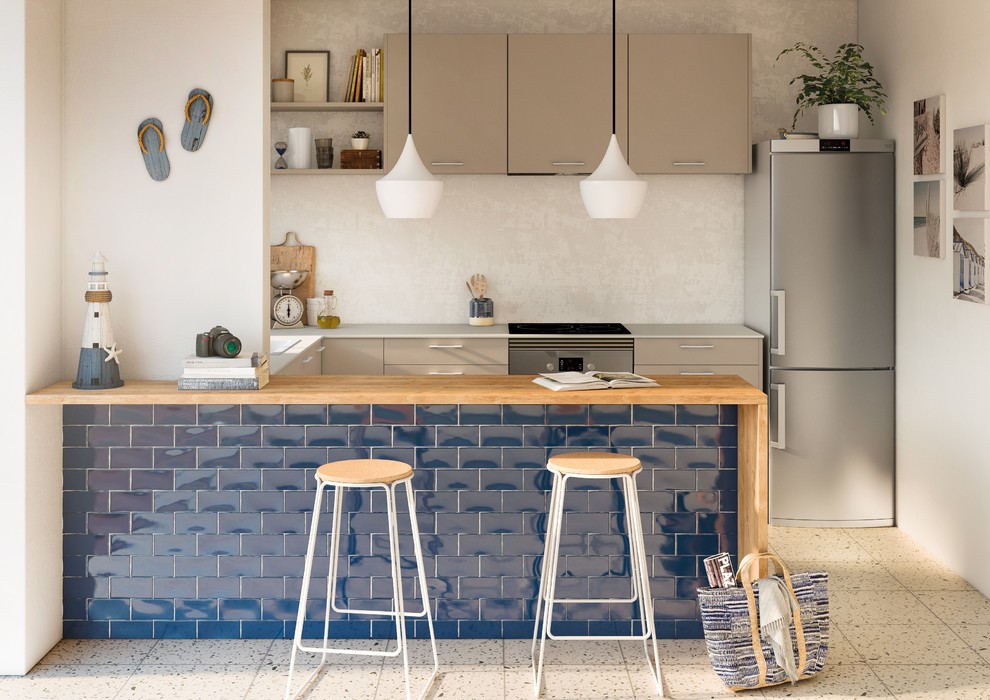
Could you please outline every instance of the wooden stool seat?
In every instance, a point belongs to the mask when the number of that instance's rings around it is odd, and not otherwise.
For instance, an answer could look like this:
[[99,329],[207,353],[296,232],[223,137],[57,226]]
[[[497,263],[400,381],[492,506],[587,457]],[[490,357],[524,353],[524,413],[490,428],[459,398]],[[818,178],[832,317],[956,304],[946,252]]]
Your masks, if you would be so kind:
[[403,462],[386,459],[354,459],[333,462],[325,464],[318,468],[316,475],[317,480],[326,482],[357,485],[366,484],[390,484],[409,477],[413,475],[413,467]]
[[631,474],[641,469],[641,463],[639,459],[628,455],[602,452],[574,452],[554,456],[549,459],[547,464],[549,469],[561,474],[582,475],[586,476],[595,475],[620,475]]

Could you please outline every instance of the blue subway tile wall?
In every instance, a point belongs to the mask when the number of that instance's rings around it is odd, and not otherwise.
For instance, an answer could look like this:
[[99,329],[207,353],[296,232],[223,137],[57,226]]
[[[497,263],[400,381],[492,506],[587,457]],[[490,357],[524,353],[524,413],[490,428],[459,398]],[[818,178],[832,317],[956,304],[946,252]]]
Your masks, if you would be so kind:
[[[574,450],[600,449],[636,455],[644,465],[638,484],[658,627],[662,637],[701,637],[695,593],[704,576],[703,558],[724,549],[734,554],[737,528],[737,412],[735,406],[609,405],[357,405],[207,405],[65,406],[63,410],[64,636],[71,638],[267,638],[292,637],[315,492],[314,470],[327,461],[372,457],[403,460],[415,466],[415,501],[438,637],[526,637],[531,634],[538,573],[541,567],[551,480],[544,466],[549,455]],[[623,500],[613,484],[591,482],[567,494],[559,591],[583,597],[628,596],[628,548]],[[340,546],[340,565],[347,578],[336,585],[339,602],[354,607],[389,607],[391,589],[384,493],[350,491]],[[628,633],[635,629],[624,606],[561,606],[562,634]],[[337,637],[388,636],[389,622],[338,614],[330,632]],[[412,594],[412,553],[406,493],[399,493],[400,546],[408,593]],[[314,571],[328,569],[330,498],[322,504]],[[312,599],[306,625],[319,632],[324,600]],[[426,633],[420,620],[409,627],[417,637]]]

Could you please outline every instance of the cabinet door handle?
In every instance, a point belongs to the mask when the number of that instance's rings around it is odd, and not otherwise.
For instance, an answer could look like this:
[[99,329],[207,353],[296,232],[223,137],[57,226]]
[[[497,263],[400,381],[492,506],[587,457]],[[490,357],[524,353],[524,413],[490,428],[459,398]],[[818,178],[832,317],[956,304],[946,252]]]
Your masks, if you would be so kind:
[[714,376],[716,373],[712,371],[681,371],[679,375],[686,376]]
[[316,348],[316,352],[322,353],[326,348],[326,347],[321,345],[320,347]]
[[551,164],[554,166],[582,166],[586,164],[583,162],[576,162],[556,161]]
[[776,315],[777,329],[776,337],[777,345],[769,349],[770,354],[782,356],[785,355],[785,344],[786,298],[785,290],[771,290],[770,296],[777,299]]
[[431,162],[431,166],[463,166],[465,162]]
[[684,345],[680,345],[680,349],[714,349],[715,345],[710,344],[688,345]]
[[464,345],[460,344],[445,345],[437,344],[432,344],[428,346],[431,349],[462,349]]
[[430,371],[428,375],[438,375],[449,376],[462,375],[465,373],[461,371]]
[[314,360],[315,356],[313,355],[309,355],[311,356],[306,357],[302,360],[302,364],[307,364]]
[[786,422],[786,386],[783,384],[776,384],[770,383],[769,389],[777,391],[778,395],[777,410],[777,440],[768,442],[770,447],[775,449],[786,450],[786,444],[785,430]]
[[672,164],[679,167],[682,166],[690,166],[701,167],[706,165],[706,162],[702,161],[674,161]]

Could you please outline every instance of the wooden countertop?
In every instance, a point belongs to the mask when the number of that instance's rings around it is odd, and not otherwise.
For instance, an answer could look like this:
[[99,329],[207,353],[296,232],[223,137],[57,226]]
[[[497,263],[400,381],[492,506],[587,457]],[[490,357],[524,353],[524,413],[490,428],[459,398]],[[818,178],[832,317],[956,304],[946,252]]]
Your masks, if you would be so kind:
[[349,404],[372,403],[421,404],[718,404],[767,405],[767,395],[736,376],[654,376],[661,387],[554,392],[532,383],[532,375],[431,377],[421,376],[359,376],[323,375],[319,376],[273,376],[264,389],[253,391],[204,391],[178,390],[174,380],[147,381],[126,379],[123,388],[102,390],[74,390],[70,381],[59,382],[27,395],[27,404]]

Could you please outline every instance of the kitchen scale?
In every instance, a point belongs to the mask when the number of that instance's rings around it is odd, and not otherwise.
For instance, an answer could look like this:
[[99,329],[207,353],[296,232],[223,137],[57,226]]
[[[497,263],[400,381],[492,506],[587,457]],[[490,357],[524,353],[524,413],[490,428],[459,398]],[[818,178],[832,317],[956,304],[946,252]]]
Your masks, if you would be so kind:
[[273,289],[271,308],[272,329],[283,329],[300,328],[304,326],[303,320],[305,313],[305,304],[291,292],[296,289],[307,279],[309,272],[305,270],[277,270],[270,273],[271,285]]

